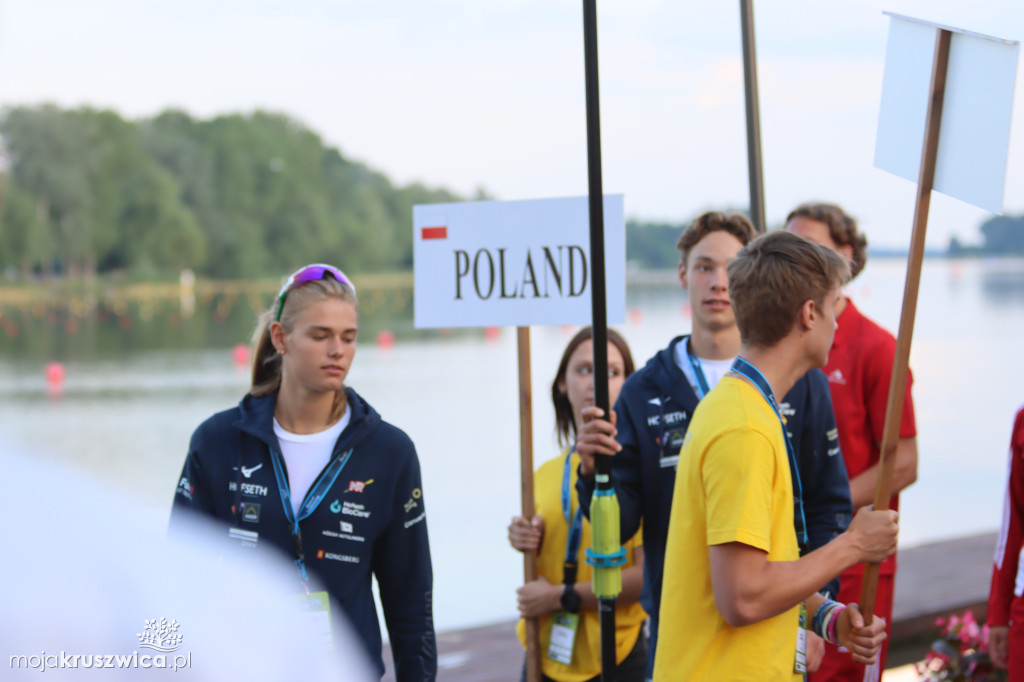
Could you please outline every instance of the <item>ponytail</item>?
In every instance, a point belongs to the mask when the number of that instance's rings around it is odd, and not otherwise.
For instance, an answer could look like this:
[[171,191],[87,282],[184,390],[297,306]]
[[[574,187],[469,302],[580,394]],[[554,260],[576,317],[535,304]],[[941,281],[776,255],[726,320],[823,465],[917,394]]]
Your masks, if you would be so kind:
[[270,326],[273,321],[273,312],[269,310],[260,315],[252,341],[255,349],[252,370],[252,386],[249,393],[255,397],[264,396],[274,392],[280,387],[281,379],[281,356],[274,347],[271,337]]

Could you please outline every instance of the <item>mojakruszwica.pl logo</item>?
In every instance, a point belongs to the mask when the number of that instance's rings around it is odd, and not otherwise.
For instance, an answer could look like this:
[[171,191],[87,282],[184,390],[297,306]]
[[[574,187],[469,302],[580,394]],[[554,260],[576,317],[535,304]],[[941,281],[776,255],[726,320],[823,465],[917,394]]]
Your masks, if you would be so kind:
[[47,654],[44,650],[39,655],[10,655],[10,669],[32,669],[42,672],[48,669],[107,668],[123,669],[128,668],[156,668],[174,670],[191,668],[191,652],[179,652],[183,644],[183,635],[178,632],[179,625],[176,620],[168,621],[165,617],[158,620],[145,620],[142,633],[135,633],[139,641],[138,648],[151,650],[159,653],[151,654],[135,650],[130,654],[70,654],[64,651]]

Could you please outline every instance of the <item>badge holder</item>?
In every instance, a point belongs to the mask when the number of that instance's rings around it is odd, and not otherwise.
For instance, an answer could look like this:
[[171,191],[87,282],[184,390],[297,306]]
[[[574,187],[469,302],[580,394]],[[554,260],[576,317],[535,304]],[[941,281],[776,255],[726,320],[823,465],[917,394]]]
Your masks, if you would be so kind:
[[801,603],[799,609],[799,621],[798,625],[794,668],[794,672],[800,674],[806,674],[807,670],[807,613],[805,605]]
[[552,627],[547,655],[548,658],[565,665],[570,665],[576,636],[579,624],[579,614],[558,610],[552,614]]

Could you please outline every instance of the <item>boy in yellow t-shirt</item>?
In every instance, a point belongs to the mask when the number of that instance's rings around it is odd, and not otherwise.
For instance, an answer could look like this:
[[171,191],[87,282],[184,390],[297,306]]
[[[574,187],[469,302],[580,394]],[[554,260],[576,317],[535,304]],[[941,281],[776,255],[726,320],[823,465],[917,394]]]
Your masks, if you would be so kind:
[[661,629],[654,670],[654,680],[800,680],[804,667],[804,624],[829,641],[841,643],[859,662],[872,663],[885,636],[883,620],[877,618],[867,627],[855,603],[845,606],[821,597],[814,591],[852,563],[882,560],[896,550],[897,512],[861,509],[844,534],[800,559],[793,516],[804,513],[790,474],[793,457],[774,396],[785,395],[799,377],[826,362],[836,324],[834,308],[849,269],[835,253],[794,235],[778,231],[751,241],[728,266],[729,289],[743,347],[732,371],[699,403],[681,449],[669,526],[661,606]]

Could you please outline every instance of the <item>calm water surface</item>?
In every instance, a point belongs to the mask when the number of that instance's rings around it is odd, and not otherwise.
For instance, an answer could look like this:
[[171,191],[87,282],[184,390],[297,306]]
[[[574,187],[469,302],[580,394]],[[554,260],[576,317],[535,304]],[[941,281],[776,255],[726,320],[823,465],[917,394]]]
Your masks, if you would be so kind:
[[[151,305],[145,318],[126,311],[128,331],[109,320],[69,329],[63,318],[5,310],[0,319],[0,451],[13,449],[83,473],[83,481],[99,480],[144,505],[167,511],[192,429],[208,415],[236,403],[247,389],[247,371],[233,366],[231,345],[246,342],[257,301],[238,300],[205,317],[201,304],[194,320],[177,320],[173,303]],[[389,420],[410,433],[421,457],[435,572],[435,617],[439,630],[511,619],[515,614],[514,592],[522,576],[521,557],[507,546],[506,525],[519,506],[519,429],[515,330],[508,328],[492,341],[477,330],[446,334],[412,331],[409,306],[383,306],[364,316],[360,348],[348,382]],[[1020,261],[929,261],[924,268],[912,354],[920,452],[919,481],[902,496],[901,543],[902,547],[994,529],[1000,517],[1011,418],[1024,399],[1024,264]],[[691,325],[683,291],[668,283],[630,286],[628,321],[616,327],[626,335],[639,364]],[[531,329],[535,463],[556,455],[549,385],[562,349],[575,329],[540,327]],[[875,260],[850,288],[851,296],[865,313],[894,332],[898,326],[904,279],[902,262]],[[61,397],[50,396],[44,376],[47,361],[64,360],[68,377]],[[397,343],[387,351],[374,344],[377,330],[396,329]],[[4,323],[19,321],[17,335]]]

